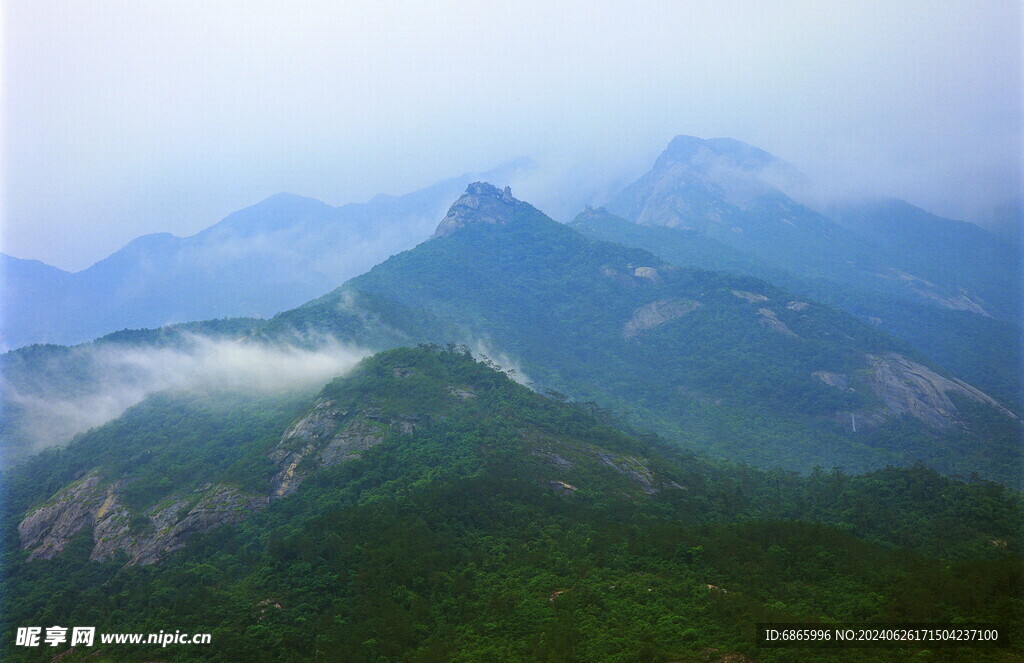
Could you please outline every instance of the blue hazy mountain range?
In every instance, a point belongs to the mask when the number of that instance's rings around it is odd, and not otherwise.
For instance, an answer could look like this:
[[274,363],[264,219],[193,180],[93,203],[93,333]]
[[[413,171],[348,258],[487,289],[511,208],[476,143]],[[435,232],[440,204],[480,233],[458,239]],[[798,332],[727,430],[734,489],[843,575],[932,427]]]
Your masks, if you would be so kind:
[[[673,139],[649,172],[608,201],[604,209],[639,226],[633,233],[602,234],[594,217],[579,217],[574,225],[593,236],[649,248],[685,242],[695,266],[749,273],[777,282],[790,275],[819,286],[811,295],[829,301],[823,284],[864,294],[1015,322],[1019,319],[1020,266],[1016,246],[972,224],[941,218],[897,199],[831,205],[817,212],[784,192],[808,188],[810,180],[788,164],[759,149],[734,140],[680,136]],[[143,236],[82,272],[71,273],[34,261],[0,255],[3,280],[0,347],[9,349],[32,343],[79,343],[122,328],[148,327],[222,316],[268,316],[297,305],[328,290],[427,237],[436,220],[469,182],[482,178],[502,185],[531,164],[524,158],[483,174],[459,176],[405,196],[378,196],[368,202],[334,207],[310,198],[281,193],[231,215],[196,235],[182,238],[165,233]],[[680,263],[679,251],[661,257]],[[867,317],[884,317],[856,309]]]
[[484,174],[465,174],[403,196],[378,195],[368,202],[334,207],[310,198],[282,193],[239,211],[191,237],[178,237],[165,232],[143,236],[85,270],[72,274],[40,262],[0,255],[3,284],[0,347],[8,349],[34,343],[77,344],[123,328],[153,327],[194,320],[232,316],[264,317],[294,307],[365,271],[382,260],[429,237],[437,221],[469,182],[485,177],[501,183],[533,165],[528,159],[517,159]]
[[[898,199],[832,206],[817,212],[784,192],[808,187],[810,179],[767,152],[734,140],[677,136],[646,174],[607,202],[606,211],[637,224],[636,232],[601,235],[596,218],[579,217],[574,225],[594,236],[653,249],[664,244],[650,236],[671,238],[670,244],[689,243],[694,265],[753,274],[777,282],[791,275],[808,282],[853,289],[870,297],[884,297],[1002,320],[1018,321],[1020,269],[1015,246],[972,224],[940,218]],[[231,215],[196,235],[182,238],[165,233],[143,236],[82,272],[69,273],[38,262],[0,255],[4,282],[0,347],[13,348],[32,343],[78,343],[124,328],[150,327],[221,316],[268,316],[297,305],[328,290],[427,237],[436,220],[469,182],[480,178],[501,184],[532,164],[524,158],[481,175],[464,175],[400,197],[381,195],[367,202],[334,207],[310,198],[281,193]],[[679,251],[661,257],[680,263]],[[674,233],[648,233],[653,228],[671,229]],[[821,287],[810,293],[827,301]]]
[[686,231],[745,252],[770,267],[787,270],[805,278],[824,278],[863,289],[995,318],[1017,320],[1020,314],[1019,290],[1020,268],[1016,246],[972,224],[937,217],[902,200],[887,200],[829,206],[827,210],[815,211],[786,193],[807,188],[808,180],[791,166],[754,147],[729,139],[704,140],[687,135],[674,138],[650,171],[605,204],[607,211],[642,226],[662,226]]
[[1017,245],[972,224],[938,217],[899,199],[889,199],[831,204],[816,212],[783,191],[807,192],[810,181],[788,165],[757,149],[729,139],[703,140],[683,135],[675,138],[650,171],[601,208],[584,210],[570,225],[588,236],[648,250],[673,264],[756,276],[795,293],[847,311],[906,341],[934,361],[1006,402],[1020,403],[1020,263]]

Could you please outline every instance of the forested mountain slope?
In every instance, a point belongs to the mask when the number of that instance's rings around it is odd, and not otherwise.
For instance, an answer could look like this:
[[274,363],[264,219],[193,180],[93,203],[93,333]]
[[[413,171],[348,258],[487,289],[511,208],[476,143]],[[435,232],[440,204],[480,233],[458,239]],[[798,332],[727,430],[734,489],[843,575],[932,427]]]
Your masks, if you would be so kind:
[[[50,651],[4,644],[4,661],[78,660],[331,661],[451,660],[646,661],[890,661],[911,651],[756,649],[752,626],[760,621],[997,622],[1009,637],[1020,636],[1020,495],[992,483],[957,483],[920,467],[852,477],[839,472],[798,475],[708,464],[659,439],[616,430],[602,411],[534,393],[459,349],[400,348],[370,358],[322,389],[264,401],[172,393],[152,398],[62,450],[50,450],[4,476],[2,630],[29,624],[94,624],[100,632],[157,632],[170,624],[213,635],[209,647],[113,646]],[[1011,660],[1019,650],[968,648],[935,660]]]
[[794,293],[848,312],[902,340],[933,362],[948,369],[997,398],[1019,413],[1024,395],[1022,391],[1020,328],[1017,323],[941,306],[934,301],[911,295],[880,291],[870,283],[842,282],[828,278],[809,278],[783,268],[773,266],[759,257],[688,229],[636,224],[600,208],[584,210],[569,225],[589,237],[647,250],[669,262],[681,266],[755,276]]

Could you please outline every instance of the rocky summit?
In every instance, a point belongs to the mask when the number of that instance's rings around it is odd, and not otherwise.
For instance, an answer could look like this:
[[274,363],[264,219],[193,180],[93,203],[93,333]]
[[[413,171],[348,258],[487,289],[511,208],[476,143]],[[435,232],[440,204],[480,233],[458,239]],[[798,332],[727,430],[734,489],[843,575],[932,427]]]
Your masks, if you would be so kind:
[[452,205],[444,219],[439,224],[433,236],[438,237],[449,235],[472,223],[480,223],[496,225],[505,225],[517,209],[528,205],[512,197],[511,187],[506,187],[502,190],[486,182],[474,182],[468,186],[466,192]]

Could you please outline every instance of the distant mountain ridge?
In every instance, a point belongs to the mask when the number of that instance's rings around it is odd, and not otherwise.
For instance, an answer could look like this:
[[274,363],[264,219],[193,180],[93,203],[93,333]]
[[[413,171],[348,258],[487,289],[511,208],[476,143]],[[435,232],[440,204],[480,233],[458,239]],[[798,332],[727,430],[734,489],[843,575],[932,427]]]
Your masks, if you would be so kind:
[[815,211],[784,193],[806,183],[808,179],[786,163],[757,148],[731,139],[702,139],[686,135],[674,138],[649,171],[604,205],[609,212],[643,226],[662,226],[690,231],[752,255],[772,268],[786,270],[806,278],[823,278],[934,305],[1014,321],[1019,319],[1020,262],[1013,247],[981,228],[968,223],[942,219],[900,200]]
[[648,250],[677,265],[757,276],[790,291],[847,311],[909,342],[924,355],[1020,410],[1024,400],[1021,344],[1021,257],[1017,245],[972,224],[938,217],[899,199],[849,201],[814,210],[793,199],[786,191],[804,194],[814,186],[787,164],[754,147],[728,139],[701,139],[683,135],[674,139],[648,172],[601,208],[583,210],[570,225],[588,236]]
[[[892,256],[896,269],[890,269],[886,275],[908,282],[916,295],[947,308],[1007,319],[1018,320],[1020,313],[1021,264],[1018,249],[1011,243],[974,224],[939,217],[900,199],[891,198],[854,204],[834,205],[826,212],[839,223],[871,241]],[[937,283],[956,290],[951,296],[937,296]],[[901,268],[913,272],[910,276],[900,272]]]
[[[470,182],[482,176],[466,174],[402,196],[379,195],[367,202],[333,207],[315,199],[291,194],[278,194],[228,216],[201,232],[184,238],[162,233],[142,236],[82,272],[70,273],[40,263],[3,256],[1,265],[4,282],[0,305],[4,313],[0,328],[0,348],[10,349],[33,343],[79,343],[122,329],[151,327],[202,319],[243,316],[265,317],[298,305],[331,289],[391,255],[425,240],[448,205]],[[500,182],[531,166],[529,159],[518,159],[486,173]]]

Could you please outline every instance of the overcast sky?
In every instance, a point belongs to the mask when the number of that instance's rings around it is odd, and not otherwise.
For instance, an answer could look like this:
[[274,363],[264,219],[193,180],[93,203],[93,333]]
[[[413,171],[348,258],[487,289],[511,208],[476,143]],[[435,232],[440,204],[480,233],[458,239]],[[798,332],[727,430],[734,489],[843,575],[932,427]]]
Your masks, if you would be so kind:
[[1019,199],[1021,147],[1021,14],[1018,2],[704,1],[370,1],[276,2],[216,0],[6,0],[3,4],[3,252],[74,270],[84,268],[140,234],[162,231],[190,235],[233,211],[282,190],[307,195],[335,204],[366,199],[379,192],[402,193],[463,172],[484,170],[517,156],[532,156],[550,176],[546,185],[536,178],[514,193],[544,208],[558,208],[557,190],[599,202],[603,191],[643,171],[674,134],[736,137],[786,159],[837,194],[897,194],[940,214],[985,220],[994,206]]

